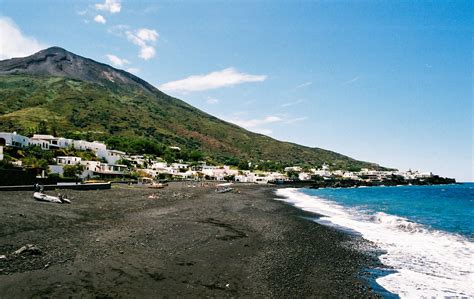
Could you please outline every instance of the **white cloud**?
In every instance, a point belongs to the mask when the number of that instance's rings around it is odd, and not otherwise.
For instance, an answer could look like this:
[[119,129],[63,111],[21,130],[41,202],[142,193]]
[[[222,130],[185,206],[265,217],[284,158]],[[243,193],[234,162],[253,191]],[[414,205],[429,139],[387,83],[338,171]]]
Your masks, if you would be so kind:
[[106,19],[101,15],[97,15],[94,17],[94,21],[98,23],[104,24],[106,23]]
[[277,116],[266,116],[265,118],[259,119],[241,120],[243,119],[235,119],[230,122],[232,122],[242,127],[247,128],[253,128],[258,126],[267,124],[271,123],[280,122],[282,121],[282,118]]
[[140,71],[140,69],[138,68],[132,68],[134,67],[126,69],[126,71],[134,74],[138,74]]
[[280,105],[280,107],[284,108],[296,105],[301,103],[305,100],[300,99],[292,102],[288,102]]
[[281,121],[285,120],[278,116],[271,115],[260,119],[250,119],[246,120],[238,118],[234,118],[229,120],[230,122],[235,124],[239,126],[254,132],[266,135],[272,134],[273,131],[270,129],[261,127],[261,126],[270,125],[268,124],[283,122]]
[[99,3],[94,5],[97,10],[109,11],[107,12],[113,13],[117,13],[121,11],[121,4],[119,0],[104,0],[106,1],[102,4]]
[[358,75],[349,80],[343,83],[344,84],[350,84],[355,82],[359,80],[360,78],[360,76]]
[[307,82],[303,83],[295,87],[296,88],[298,88],[296,89],[306,87],[312,85],[312,82]]
[[4,59],[8,59],[14,57],[22,57],[30,55],[43,49],[47,47],[47,46],[39,42],[35,38],[23,35],[19,27],[15,24],[13,20],[7,17],[0,17],[0,60]]
[[148,60],[154,57],[156,53],[155,48],[151,46],[140,47],[139,57],[145,60]]
[[137,31],[137,37],[144,41],[155,41],[157,40],[159,35],[158,34],[155,30],[144,28],[142,28]]
[[206,103],[211,105],[219,103],[219,99],[210,97],[209,97],[206,99]]
[[234,113],[234,117],[227,119],[228,121],[246,129],[260,134],[269,135],[273,133],[273,130],[267,127],[274,124],[292,124],[298,122],[303,121],[307,119],[307,117],[288,118],[288,116],[282,115],[270,115],[262,118],[250,119],[244,119],[237,117]]
[[127,60],[125,59],[122,59],[112,54],[107,54],[106,56],[113,65],[118,67],[122,67],[126,64],[127,64],[131,63]]
[[285,124],[291,124],[297,122],[303,121],[308,119],[308,117],[299,117],[295,118],[289,119],[285,121]]
[[187,92],[208,90],[250,82],[260,82],[266,80],[267,76],[263,75],[253,75],[239,72],[235,69],[231,67],[220,71],[216,71],[208,74],[196,75],[190,76],[184,79],[170,82],[160,85],[159,88],[165,91],[173,91],[185,93]]
[[138,56],[143,59],[146,60],[150,59],[154,57],[156,53],[156,51],[153,45],[158,40],[159,34],[153,29],[142,28],[135,31],[127,31],[125,32],[127,39],[136,45],[140,47],[139,55]]

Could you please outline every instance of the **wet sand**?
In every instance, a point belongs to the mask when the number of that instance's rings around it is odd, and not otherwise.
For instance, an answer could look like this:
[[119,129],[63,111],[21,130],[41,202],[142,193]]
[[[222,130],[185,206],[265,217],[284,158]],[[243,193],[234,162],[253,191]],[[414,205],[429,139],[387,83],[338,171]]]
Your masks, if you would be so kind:
[[[134,186],[114,186],[111,190],[89,191],[65,191],[73,197],[73,204],[65,205],[37,202],[32,199],[32,192],[0,192],[0,298],[48,297],[63,298],[102,297],[154,297],[158,296],[215,297],[306,297],[311,296],[330,297],[377,297],[368,285],[366,268],[377,263],[376,258],[353,249],[365,244],[362,239],[319,225],[305,218],[306,214],[275,199],[274,190],[271,186],[237,185],[238,193],[216,193],[212,187],[190,188],[180,183],[174,183],[164,189],[156,190]],[[36,254],[24,253],[17,255],[11,254],[25,244],[34,244],[42,251]],[[158,198],[148,199],[154,193]]]

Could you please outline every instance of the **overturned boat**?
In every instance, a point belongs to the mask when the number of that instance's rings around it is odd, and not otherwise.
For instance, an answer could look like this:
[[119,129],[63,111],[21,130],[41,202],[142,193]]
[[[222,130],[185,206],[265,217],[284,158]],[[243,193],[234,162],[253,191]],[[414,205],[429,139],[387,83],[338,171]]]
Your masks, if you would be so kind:
[[66,203],[70,204],[71,202],[70,200],[62,196],[57,196],[59,197],[49,195],[39,192],[35,192],[33,195],[34,199],[41,201],[55,203]]

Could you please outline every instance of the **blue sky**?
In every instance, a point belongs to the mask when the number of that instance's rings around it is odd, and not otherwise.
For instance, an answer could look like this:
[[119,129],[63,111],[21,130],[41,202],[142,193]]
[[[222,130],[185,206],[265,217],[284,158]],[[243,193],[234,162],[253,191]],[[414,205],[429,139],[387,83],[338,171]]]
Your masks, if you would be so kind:
[[0,59],[28,55],[43,47],[57,45],[75,53],[131,71],[159,88],[209,113],[238,124],[250,130],[267,134],[277,139],[333,150],[355,158],[405,170],[409,168],[430,171],[464,181],[473,181],[473,96],[473,44],[472,40],[473,6],[471,1],[140,1],[136,0],[50,1],[0,0]]

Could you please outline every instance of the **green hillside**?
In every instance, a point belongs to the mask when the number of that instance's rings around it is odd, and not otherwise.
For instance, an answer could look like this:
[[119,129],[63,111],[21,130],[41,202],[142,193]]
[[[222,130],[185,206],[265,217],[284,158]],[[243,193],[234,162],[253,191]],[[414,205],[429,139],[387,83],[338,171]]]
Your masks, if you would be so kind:
[[165,145],[179,146],[188,149],[198,149],[217,161],[223,162],[231,158],[248,161],[270,160],[284,164],[306,164],[317,165],[326,162],[342,168],[371,166],[374,164],[357,161],[336,153],[316,148],[310,148],[290,143],[278,141],[266,136],[247,131],[235,125],[220,120],[181,101],[161,93],[153,94],[137,87],[124,85],[115,85],[105,86],[88,82],[57,77],[22,75],[1,75],[0,80],[0,131],[16,131],[27,135],[35,132],[41,122],[46,123],[46,130],[52,134],[81,137],[92,140],[106,140],[113,136],[123,136],[133,138],[145,137]]
[[201,111],[178,99],[168,96],[145,81],[129,73],[75,54],[58,47],[51,47],[27,57],[11,59],[0,61],[0,131],[14,131],[29,136],[35,133],[47,133],[59,136],[105,141],[109,147],[133,153],[147,153],[164,154],[163,149],[167,146],[178,146],[183,148],[182,155],[194,153],[194,158],[202,157],[201,152],[208,158],[216,162],[245,165],[249,162],[260,164],[276,164],[280,167],[288,165],[298,165],[316,166],[327,163],[336,168],[347,169],[365,167],[380,168],[375,164],[358,161],[334,152],[275,140],[267,136],[250,132],[238,126],[221,120]]

